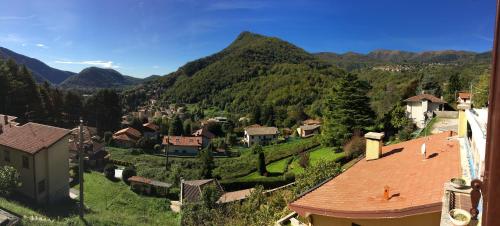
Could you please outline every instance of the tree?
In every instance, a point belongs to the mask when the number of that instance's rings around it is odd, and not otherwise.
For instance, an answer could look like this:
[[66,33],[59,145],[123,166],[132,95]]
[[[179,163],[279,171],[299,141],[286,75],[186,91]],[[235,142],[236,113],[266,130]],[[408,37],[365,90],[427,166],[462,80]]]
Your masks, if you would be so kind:
[[473,86],[472,93],[472,99],[474,107],[479,108],[486,107],[488,106],[489,90],[489,86],[490,76],[487,74],[483,74],[479,79],[479,81],[476,86]]
[[68,116],[68,120],[71,122],[78,122],[79,119],[82,115],[83,109],[83,105],[81,97],[77,94],[71,91],[69,91],[64,95],[64,99],[63,110]]
[[14,167],[10,166],[5,166],[1,168],[0,169],[0,195],[6,196],[10,195],[13,191],[21,186],[20,177],[19,173],[17,171]]
[[391,124],[394,128],[399,130],[400,129],[407,125],[410,121],[406,115],[406,109],[399,103],[397,103],[397,104],[392,110],[390,113],[391,118],[390,121]]
[[129,166],[125,168],[122,173],[122,179],[127,185],[131,183],[128,180],[130,177],[138,175],[137,174],[135,167],[131,166]]
[[102,89],[86,100],[85,105],[85,118],[89,123],[97,128],[99,134],[102,135],[106,131],[116,131],[120,126],[122,114],[122,109],[120,105],[120,96],[113,90],[106,89]]
[[183,126],[183,135],[188,136],[190,136],[192,133],[192,121],[189,119],[188,119],[184,121]]
[[334,160],[329,161],[321,160],[316,164],[309,167],[305,168],[305,172],[297,175],[296,180],[296,188],[295,193],[300,194],[310,189],[320,183],[326,180],[336,176],[341,173],[341,165]]
[[208,146],[199,153],[200,166],[201,170],[201,176],[205,179],[213,178],[212,177],[212,172],[215,167],[215,163],[212,154],[215,150],[215,149],[214,145],[210,143]]
[[143,132],[143,124],[141,120],[139,118],[135,117],[134,117],[131,122],[130,124],[130,128],[131,127],[141,132]]
[[454,103],[456,100],[456,94],[459,90],[460,92],[461,86],[460,79],[458,73],[454,73],[450,76],[446,89],[446,101],[450,103]]
[[[258,171],[261,176],[267,175],[266,163],[264,151],[260,148],[257,147],[258,152]],[[261,145],[256,145],[259,146]]]
[[307,152],[302,152],[301,154],[300,152],[299,159],[299,165],[303,168],[305,168],[309,166],[309,153]]
[[362,131],[366,127],[372,125],[375,114],[370,106],[370,100],[367,94],[370,87],[366,82],[358,80],[356,76],[352,74],[347,74],[340,77],[333,88],[333,92],[327,97],[325,110],[323,114],[324,116],[324,126],[322,126],[322,144],[326,146],[333,146],[335,151],[340,151],[345,141],[351,137],[354,130]]
[[183,134],[183,125],[181,119],[176,115],[172,120],[170,125],[169,128],[168,132],[170,136],[179,136]]

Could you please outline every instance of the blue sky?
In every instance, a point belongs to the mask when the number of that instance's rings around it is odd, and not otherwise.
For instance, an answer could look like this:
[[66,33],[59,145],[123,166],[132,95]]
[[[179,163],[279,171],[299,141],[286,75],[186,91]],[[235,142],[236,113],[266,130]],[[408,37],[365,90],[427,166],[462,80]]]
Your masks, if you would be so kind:
[[450,49],[478,51],[488,51],[492,46],[495,6],[495,0],[364,0],[327,0],[323,1],[301,0],[257,0],[253,1],[233,0],[167,0],[163,1],[109,0],[35,0],[31,1],[17,0],[1,0],[0,8],[0,45],[22,54],[39,59],[53,67],[78,72],[87,66],[96,66],[114,68],[124,74],[141,77],[157,74],[163,75],[173,71],[187,62],[216,52],[227,46],[243,30],[281,38],[299,46],[310,52],[328,51],[341,53],[351,51],[366,53],[375,49],[393,49],[415,51]]

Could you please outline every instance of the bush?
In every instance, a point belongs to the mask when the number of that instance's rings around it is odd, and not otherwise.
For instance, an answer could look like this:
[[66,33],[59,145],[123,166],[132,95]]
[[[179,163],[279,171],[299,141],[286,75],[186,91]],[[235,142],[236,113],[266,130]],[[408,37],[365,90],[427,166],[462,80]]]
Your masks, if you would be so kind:
[[344,149],[345,153],[348,158],[355,158],[359,156],[365,152],[366,145],[366,141],[364,137],[358,135],[354,135],[344,146]]
[[299,165],[303,168],[305,168],[309,166],[309,153],[307,152],[303,152],[300,154],[299,161]]
[[107,130],[104,134],[104,139],[105,143],[109,145],[112,139],[112,134],[113,136],[112,132],[108,131]]
[[159,144],[155,144],[154,147],[155,152],[159,153],[161,150],[161,145]]
[[132,149],[131,150],[131,154],[134,155],[138,155],[143,154],[143,150],[142,150],[138,148],[134,148]]
[[0,195],[10,195],[13,191],[21,186],[21,183],[19,179],[20,175],[19,174],[15,168],[11,166],[5,166],[1,168],[0,169]]
[[295,177],[292,173],[284,176],[270,177],[253,178],[251,179],[245,178],[231,179],[218,181],[223,187],[225,191],[233,191],[251,188],[253,188],[258,185],[262,185],[266,189],[271,189],[285,185],[290,183],[294,181]]
[[122,173],[122,179],[127,185],[130,184],[128,180],[130,177],[138,175],[137,174],[135,167],[129,166],[125,168]]
[[114,164],[110,163],[108,163],[104,168],[104,170],[103,171],[105,176],[109,179],[114,179],[115,177],[114,178],[115,173],[115,169],[117,168]]

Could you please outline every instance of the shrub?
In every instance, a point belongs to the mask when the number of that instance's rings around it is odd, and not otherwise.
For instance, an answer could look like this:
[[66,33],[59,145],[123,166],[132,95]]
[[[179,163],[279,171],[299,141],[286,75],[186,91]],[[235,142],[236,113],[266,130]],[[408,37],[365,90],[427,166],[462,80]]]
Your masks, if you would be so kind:
[[104,139],[105,143],[109,145],[112,139],[112,134],[113,136],[112,132],[108,131],[107,130],[104,134]]
[[159,144],[155,144],[154,147],[154,149],[157,153],[161,151],[161,145]]
[[364,137],[358,135],[354,135],[344,146],[344,150],[348,158],[355,158],[359,156],[363,153],[364,153],[366,146],[366,142]]
[[138,175],[137,174],[135,167],[129,166],[125,168],[122,173],[122,179],[127,185],[130,184],[128,180],[130,177]]
[[0,169],[0,195],[9,195],[16,189],[21,186],[21,183],[19,179],[20,175],[19,174],[15,168],[11,166],[5,166],[1,168]]
[[299,161],[299,165],[303,168],[305,168],[309,166],[309,153],[307,152],[303,152],[301,153],[300,154]]
[[262,151],[258,153],[258,167],[259,175],[267,175],[267,171],[266,167],[265,158],[264,151],[263,153]]
[[131,154],[136,155],[138,155],[143,154],[143,150],[142,150],[138,148],[134,148],[132,149],[131,150]]
[[104,170],[103,171],[105,176],[109,179],[114,179],[115,171],[116,167],[117,168],[114,164],[110,163],[108,163],[104,168]]

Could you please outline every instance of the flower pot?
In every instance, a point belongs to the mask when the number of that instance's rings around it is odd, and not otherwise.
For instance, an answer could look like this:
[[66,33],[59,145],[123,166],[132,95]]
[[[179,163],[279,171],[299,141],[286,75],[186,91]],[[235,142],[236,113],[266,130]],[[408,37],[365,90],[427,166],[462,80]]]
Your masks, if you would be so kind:
[[456,226],[464,226],[469,224],[471,219],[471,216],[469,212],[462,209],[453,209],[449,211],[449,216],[452,223]]

